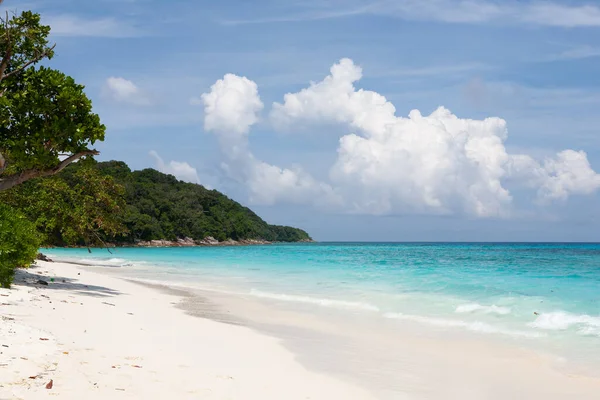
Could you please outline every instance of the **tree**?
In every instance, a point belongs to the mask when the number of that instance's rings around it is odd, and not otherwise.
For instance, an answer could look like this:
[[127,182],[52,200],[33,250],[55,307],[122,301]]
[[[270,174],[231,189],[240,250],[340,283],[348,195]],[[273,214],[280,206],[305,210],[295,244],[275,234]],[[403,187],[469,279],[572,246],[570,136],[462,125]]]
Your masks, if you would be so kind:
[[124,197],[124,187],[116,183],[112,177],[100,174],[98,170],[89,166],[73,165],[74,168],[67,168],[59,175],[43,179],[35,179],[0,195],[0,201],[24,213],[36,226],[43,237],[45,243],[63,246],[83,245],[88,246],[105,246],[105,242],[117,237],[124,237],[128,229],[121,222],[125,206]]
[[36,65],[45,59],[51,59],[54,55],[54,45],[50,46],[48,40],[51,27],[40,25],[40,15],[28,11],[2,20],[0,28],[0,192],[34,178],[55,175],[68,165],[84,157],[99,154],[96,150],[90,148],[96,141],[104,139],[105,129],[98,116],[92,112],[92,104],[83,91],[84,86],[78,84],[70,77],[59,71]]
[[27,266],[34,260],[41,242],[40,237],[33,224],[26,219],[22,214],[4,204],[0,204],[0,287],[10,287],[15,269]]

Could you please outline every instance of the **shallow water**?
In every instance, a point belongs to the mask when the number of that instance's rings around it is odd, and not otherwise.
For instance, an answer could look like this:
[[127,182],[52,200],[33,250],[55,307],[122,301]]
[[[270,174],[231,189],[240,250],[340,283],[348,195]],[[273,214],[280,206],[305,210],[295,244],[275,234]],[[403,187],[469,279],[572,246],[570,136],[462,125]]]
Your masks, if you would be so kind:
[[318,315],[332,315],[351,324],[376,327],[382,324],[393,330],[396,322],[426,327],[442,334],[453,335],[463,333],[551,353],[561,357],[573,365],[598,365],[600,361],[600,244],[456,244],[320,243],[218,248],[120,248],[109,254],[104,250],[58,249],[47,249],[47,253],[59,260],[78,261],[100,266],[116,267],[112,272],[143,280],[246,296],[282,309]]

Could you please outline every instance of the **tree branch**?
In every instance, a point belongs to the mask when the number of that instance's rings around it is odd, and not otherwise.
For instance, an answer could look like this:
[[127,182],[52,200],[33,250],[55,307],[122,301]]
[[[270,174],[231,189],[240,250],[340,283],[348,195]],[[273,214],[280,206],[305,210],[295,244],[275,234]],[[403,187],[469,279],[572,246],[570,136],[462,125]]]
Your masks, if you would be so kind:
[[6,177],[0,177],[0,192],[11,188],[34,178],[45,177],[54,175],[60,172],[70,164],[80,159],[85,156],[92,155],[97,155],[100,153],[95,150],[89,150],[74,154],[59,163],[56,167],[45,170],[35,170],[37,169],[27,170],[17,174],[10,175]]
[[[53,51],[56,46],[56,44],[53,45],[53,46],[47,49],[42,53],[38,56],[26,63],[22,66],[6,74],[0,75],[0,81],[5,79],[9,77],[20,73],[29,66],[38,62],[44,58],[52,51]],[[0,64],[0,72],[2,72],[3,73],[6,67],[3,70]]]

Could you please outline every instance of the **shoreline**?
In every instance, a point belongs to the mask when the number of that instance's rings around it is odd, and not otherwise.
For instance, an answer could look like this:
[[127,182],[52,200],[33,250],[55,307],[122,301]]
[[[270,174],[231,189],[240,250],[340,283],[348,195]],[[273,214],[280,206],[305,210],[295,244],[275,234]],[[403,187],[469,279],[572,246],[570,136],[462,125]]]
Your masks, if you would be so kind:
[[[39,262],[32,269],[18,271],[13,289],[0,289],[2,323],[0,327],[0,399],[34,399],[52,396],[68,399],[188,398],[222,399],[327,399],[342,398],[367,400],[374,398],[363,389],[331,377],[306,370],[278,340],[245,327],[192,316],[177,307],[183,297],[174,293],[168,293],[72,264]],[[48,285],[35,284],[40,279],[46,281]]]
[[246,239],[236,240],[228,239],[224,241],[218,241],[210,237],[202,240],[194,240],[190,238],[180,239],[173,241],[161,239],[161,240],[142,241],[135,243],[124,243],[120,244],[110,243],[106,243],[106,246],[56,246],[40,247],[43,249],[59,249],[63,248],[67,249],[71,248],[82,249],[106,249],[129,248],[168,248],[191,247],[222,247],[245,246],[255,246],[279,244],[297,244],[318,243],[313,240],[303,240],[292,242],[283,242],[269,241],[257,239]]

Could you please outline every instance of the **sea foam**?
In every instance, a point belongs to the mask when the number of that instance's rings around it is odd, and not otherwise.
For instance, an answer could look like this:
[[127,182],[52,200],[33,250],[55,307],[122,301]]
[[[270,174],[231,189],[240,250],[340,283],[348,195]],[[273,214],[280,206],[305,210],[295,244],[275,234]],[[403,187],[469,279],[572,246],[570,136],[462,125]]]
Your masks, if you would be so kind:
[[378,307],[368,303],[332,299],[320,298],[305,296],[272,293],[255,290],[253,289],[250,294],[256,297],[264,298],[282,301],[302,303],[312,304],[327,307],[346,309],[353,309],[376,312],[380,311]]
[[545,330],[566,330],[572,327],[577,328],[577,332],[582,335],[589,335],[600,336],[600,317],[591,316],[586,314],[573,314],[562,311],[554,311],[556,312],[543,313],[537,317],[535,321],[528,325],[532,327]]
[[470,331],[489,334],[498,334],[516,337],[537,338],[546,336],[543,333],[536,332],[513,330],[495,326],[482,322],[469,322],[460,320],[456,320],[428,317],[399,313],[385,313],[384,317],[392,319],[397,319],[417,322],[440,327],[457,328],[462,328]]
[[471,303],[469,304],[464,304],[457,307],[455,311],[457,313],[475,313],[477,312],[485,314],[490,314],[507,315],[511,313],[511,308],[500,306],[493,305],[489,306],[483,305],[476,303]]

